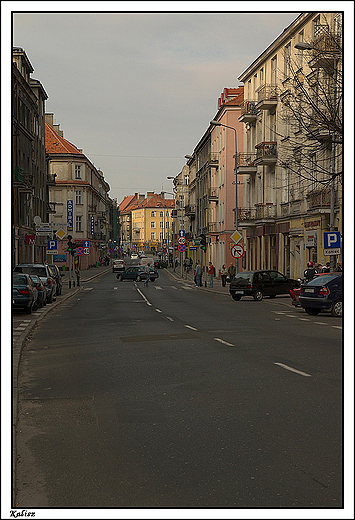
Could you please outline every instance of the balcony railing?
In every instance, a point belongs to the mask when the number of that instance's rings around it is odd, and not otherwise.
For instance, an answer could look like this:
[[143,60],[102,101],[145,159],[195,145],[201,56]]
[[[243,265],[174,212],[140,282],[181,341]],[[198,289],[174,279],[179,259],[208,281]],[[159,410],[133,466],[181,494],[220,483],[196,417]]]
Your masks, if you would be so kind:
[[238,221],[242,221],[273,219],[276,217],[276,205],[272,204],[257,204],[251,208],[238,208]]
[[217,152],[212,152],[208,154],[210,155],[209,156],[208,161],[210,165],[218,166],[219,160],[219,153]]
[[55,185],[55,179],[57,175],[55,174],[51,174],[47,173],[47,184],[50,185]]
[[257,169],[257,166],[255,165],[255,161],[257,157],[257,153],[256,152],[250,153],[245,153],[239,152],[237,155],[237,173],[240,174],[249,174],[256,173]]
[[186,215],[190,216],[195,215],[196,211],[196,206],[194,205],[187,205],[189,206],[185,206],[185,215]]
[[208,193],[208,198],[209,202],[218,202],[218,193],[217,189],[213,188],[209,188]]
[[238,208],[238,221],[244,221],[255,220],[256,214],[256,209],[254,208]]
[[[309,210],[325,208],[330,208],[331,202],[331,191],[332,190],[329,189],[325,190],[320,190],[314,191],[307,195],[308,204],[308,208]],[[335,198],[335,202],[336,204],[336,200]],[[335,195],[336,197],[336,192]]]
[[258,97],[257,109],[268,110],[272,109],[272,108],[276,107],[278,100],[278,90],[276,85],[263,85],[256,90]]
[[244,101],[241,108],[241,116],[239,117],[239,121],[242,122],[246,123],[250,123],[255,121],[257,117],[257,107],[256,109],[257,102],[255,101],[244,100]]
[[312,53],[312,57],[308,65],[312,68],[330,68],[334,67],[335,60],[340,58],[342,50],[341,49],[342,45],[341,40],[341,34],[336,34],[330,31],[328,26],[320,25],[318,28],[318,33],[311,43],[313,47]]
[[255,164],[260,165],[268,165],[276,163],[277,157],[277,142],[262,142],[255,146],[257,150],[256,155]]
[[32,188],[33,186],[34,175],[30,173],[24,173],[22,169],[23,168],[15,167],[13,170],[13,180],[15,185],[18,186],[22,186],[20,185],[27,187]]

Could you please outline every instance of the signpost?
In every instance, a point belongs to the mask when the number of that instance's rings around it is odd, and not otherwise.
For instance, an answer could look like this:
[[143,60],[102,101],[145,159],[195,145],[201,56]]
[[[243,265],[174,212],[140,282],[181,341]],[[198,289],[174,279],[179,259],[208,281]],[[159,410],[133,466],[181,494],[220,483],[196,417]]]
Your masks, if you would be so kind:
[[245,250],[244,250],[243,246],[237,244],[233,246],[231,250],[231,253],[234,258],[240,258],[245,254]]
[[235,230],[233,234],[229,237],[237,244],[242,238],[242,234],[237,230]]

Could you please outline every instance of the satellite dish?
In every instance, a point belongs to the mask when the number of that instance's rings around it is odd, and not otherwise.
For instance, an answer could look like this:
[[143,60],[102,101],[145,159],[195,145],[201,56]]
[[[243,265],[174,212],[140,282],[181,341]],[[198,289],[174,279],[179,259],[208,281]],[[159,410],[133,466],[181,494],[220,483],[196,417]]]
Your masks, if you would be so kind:
[[41,218],[40,216],[36,216],[33,218],[35,225],[40,225],[41,223]]

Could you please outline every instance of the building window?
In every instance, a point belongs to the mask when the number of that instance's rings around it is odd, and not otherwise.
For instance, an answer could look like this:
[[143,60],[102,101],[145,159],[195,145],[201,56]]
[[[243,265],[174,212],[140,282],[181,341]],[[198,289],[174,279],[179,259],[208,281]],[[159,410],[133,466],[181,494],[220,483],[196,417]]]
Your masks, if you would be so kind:
[[151,211],[151,217],[155,217],[155,211]]
[[81,179],[81,165],[75,165],[75,179]]
[[263,84],[264,80],[264,70],[262,67],[260,70],[260,87]]
[[156,226],[156,224],[153,220],[151,223],[151,228],[155,228]]
[[189,176],[187,175],[184,176],[184,181],[185,185],[188,185],[189,183]]
[[164,222],[162,221],[160,221],[160,228],[164,228]]
[[[302,68],[303,66],[303,51],[299,51],[298,54],[298,64],[299,68]],[[303,30],[299,33],[298,38],[298,42],[300,43],[304,41],[304,32]]]
[[155,232],[151,232],[151,240],[155,240]]
[[82,216],[76,216],[76,229],[77,233],[78,231],[82,231]]
[[275,56],[271,61],[271,84],[273,85],[277,85],[277,56]]
[[166,212],[166,217],[168,217],[169,219],[170,213],[169,215],[169,211]]
[[163,240],[164,238],[164,233],[162,232],[160,232],[160,240]]
[[284,79],[288,79],[290,76],[290,67],[291,61],[290,63],[291,57],[291,43],[290,43],[284,47]]
[[169,222],[166,222],[166,229],[169,229]]
[[82,192],[81,190],[77,190],[76,193],[76,204],[82,204]]
[[313,29],[314,37],[316,37],[320,35],[321,30],[320,19],[320,15],[318,15],[313,21]]
[[160,211],[160,217],[163,217],[164,216],[164,212],[162,211]]

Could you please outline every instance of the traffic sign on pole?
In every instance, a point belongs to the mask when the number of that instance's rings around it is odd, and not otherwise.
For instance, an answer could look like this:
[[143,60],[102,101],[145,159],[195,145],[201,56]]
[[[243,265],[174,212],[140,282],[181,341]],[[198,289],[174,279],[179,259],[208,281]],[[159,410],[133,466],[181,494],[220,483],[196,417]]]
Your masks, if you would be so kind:
[[88,247],[84,247],[83,250],[84,255],[89,255],[90,253],[90,248]]
[[178,240],[179,244],[185,244],[186,240],[185,237],[181,236]]
[[235,230],[233,234],[229,237],[236,243],[238,243],[242,238],[242,234],[237,230]]
[[245,251],[243,247],[243,246],[237,244],[231,248],[231,253],[234,258],[240,258],[244,255]]
[[181,252],[185,252],[186,250],[186,246],[185,242],[184,244],[179,243],[178,246],[178,251]]

